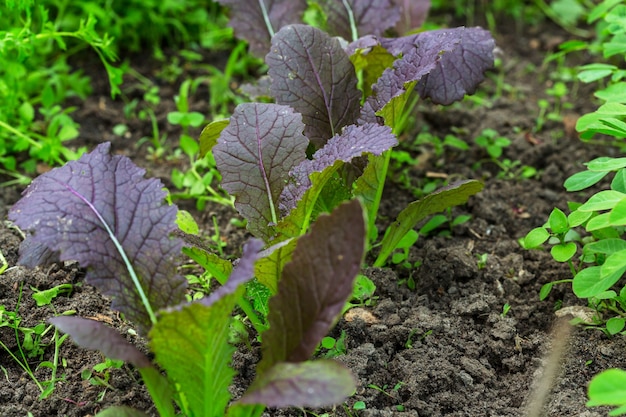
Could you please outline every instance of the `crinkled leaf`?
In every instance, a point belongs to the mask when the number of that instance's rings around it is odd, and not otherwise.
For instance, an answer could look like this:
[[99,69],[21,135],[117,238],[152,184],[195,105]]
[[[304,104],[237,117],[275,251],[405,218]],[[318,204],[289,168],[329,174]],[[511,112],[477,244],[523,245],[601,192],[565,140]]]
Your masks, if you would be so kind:
[[460,181],[442,188],[432,193],[420,200],[412,202],[404,209],[400,213],[397,218],[391,225],[381,244],[381,250],[374,264],[377,267],[383,267],[387,259],[407,232],[413,228],[417,223],[429,215],[466,202],[470,196],[475,194],[482,190],[483,183],[473,180],[467,180],[465,181]]
[[278,363],[256,379],[253,385],[238,402],[246,404],[264,404],[270,407],[282,408],[289,407],[309,407],[314,408],[334,405],[342,403],[347,397],[354,393],[356,387],[354,379],[349,369],[335,361],[326,359],[297,363]]
[[228,342],[232,310],[244,291],[243,284],[252,278],[253,266],[262,245],[261,240],[253,240],[245,246],[243,255],[226,284],[206,298],[190,304],[183,305],[163,311],[158,321],[153,327],[149,335],[151,349],[155,354],[157,362],[167,371],[168,376],[174,380],[185,394],[190,408],[195,416],[223,416],[230,397],[228,388],[236,372],[230,366],[232,355],[235,349]]
[[263,335],[263,357],[258,369],[259,375],[279,362],[300,362],[308,359],[321,339],[326,335],[351,293],[354,280],[360,269],[365,247],[365,227],[362,207],[357,199],[340,205],[331,215],[321,215],[312,226],[309,233],[299,239],[291,261],[285,265],[281,278],[277,295],[270,299],[268,320],[271,326]]
[[[143,301],[126,264],[128,260],[153,311],[184,300],[186,280],[176,273],[176,257],[180,255],[182,241],[169,235],[176,229],[176,206],[164,204],[165,192],[159,179],[143,179],[145,171],[137,167],[127,157],[110,155],[110,143],[104,143],[78,160],[44,174],[34,180],[11,210],[9,216],[20,228],[29,232],[30,249],[43,245],[53,252],[58,252],[60,260],[74,260],[87,269],[86,281],[113,298],[112,307],[122,312],[142,330],[146,330],[151,324],[150,312]],[[31,252],[25,251],[21,256],[33,263]]]
[[[327,17],[326,28],[328,33],[334,36],[340,36],[346,40],[351,41],[363,35],[374,35],[378,36],[382,35],[384,31],[393,27],[400,19],[400,8],[392,3],[395,2],[388,0],[346,0],[342,1],[332,0],[316,0],[322,7]],[[351,29],[353,26],[357,33],[353,33]]]
[[107,357],[128,362],[139,368],[147,367],[151,366],[150,360],[139,350],[125,339],[115,330],[97,321],[74,316],[58,316],[50,319],[48,321],[63,332],[68,334],[72,337],[76,344],[88,349],[98,350]]
[[353,159],[367,153],[379,155],[397,144],[397,139],[389,127],[376,124],[366,124],[361,126],[351,125],[345,128],[341,134],[334,137],[321,149],[314,154],[312,160],[304,160],[290,172],[290,181],[281,193],[279,206],[282,213],[287,214],[298,204],[304,194],[311,186],[311,181],[309,177],[313,172],[321,172],[325,169],[334,165],[336,161],[349,162]]
[[404,93],[406,84],[417,81],[416,90],[422,98],[428,97],[436,104],[450,104],[474,92],[478,84],[483,81],[485,71],[493,67],[495,42],[488,31],[480,28],[462,28],[444,29],[419,33],[412,36],[382,39],[380,43],[394,55],[403,55],[395,63],[393,68],[385,71],[373,89],[376,94],[367,101],[375,113],[381,110],[392,98]]
[[306,158],[307,139],[302,133],[304,127],[301,116],[293,111],[290,107],[274,104],[246,103],[237,106],[231,118],[230,125],[223,130],[218,142],[213,149],[214,158],[222,177],[222,187],[235,197],[235,207],[248,221],[248,229],[255,235],[267,240],[273,235],[273,227],[278,219],[277,202],[288,178],[289,171]]
[[230,8],[230,26],[234,29],[236,36],[245,39],[250,45],[250,52],[257,57],[263,57],[270,49],[272,35],[284,26],[301,21],[301,17],[307,7],[307,0],[302,0],[218,0],[219,3]]
[[353,66],[347,54],[340,45],[338,40],[316,28],[303,25],[290,25],[282,29],[273,37],[271,51],[266,57],[272,82],[271,91],[277,103],[291,106],[300,113],[306,126],[305,134],[316,147],[321,147],[332,137],[340,132],[343,127],[354,123],[359,115],[361,93],[357,88],[357,77]]
[[396,31],[399,35],[403,35],[410,31],[420,28],[423,24],[428,14],[430,8],[431,2],[430,0],[392,0],[393,3],[400,7],[401,11],[401,17],[395,27]]

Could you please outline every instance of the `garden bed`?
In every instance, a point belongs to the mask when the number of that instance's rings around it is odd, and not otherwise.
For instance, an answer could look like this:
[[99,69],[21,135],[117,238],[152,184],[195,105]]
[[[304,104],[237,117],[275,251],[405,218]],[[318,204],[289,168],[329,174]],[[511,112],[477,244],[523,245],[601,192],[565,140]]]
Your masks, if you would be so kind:
[[[447,150],[442,156],[425,147],[420,154],[411,144],[408,133],[400,145],[420,161],[403,171],[416,187],[428,176],[469,178],[485,181],[484,190],[453,211],[452,216],[470,214],[471,220],[451,229],[450,236],[420,236],[405,260],[416,267],[367,268],[363,272],[378,286],[373,300],[341,319],[331,335],[337,340],[345,332],[346,354],[335,358],[347,365],[358,379],[358,391],[342,406],[326,411],[331,415],[386,416],[523,416],[530,405],[539,400],[531,392],[550,388],[545,416],[587,416],[606,415],[606,409],[585,409],[587,383],[595,374],[610,367],[626,368],[626,343],[622,337],[607,338],[602,332],[577,327],[565,332],[567,321],[556,319],[556,306],[577,306],[584,302],[574,297],[569,286],[556,286],[546,301],[538,301],[542,284],[572,277],[567,265],[555,263],[548,252],[523,250],[517,240],[544,223],[553,207],[565,208],[567,200],[583,201],[583,197],[563,192],[563,180],[584,168],[582,163],[600,155],[611,155],[616,151],[580,143],[572,126],[578,116],[596,109],[589,92],[583,88],[565,98],[575,106],[562,114],[563,122],[548,122],[541,131],[533,133],[539,111],[537,104],[554,82],[550,76],[556,65],[543,65],[543,58],[569,36],[556,27],[527,28],[522,36],[506,31],[514,25],[501,24],[495,37],[502,54],[505,90],[497,97],[497,72],[480,86],[482,101],[466,101],[447,108],[422,103],[414,134],[425,128],[438,138],[452,133],[472,144],[468,151]],[[100,354],[79,348],[67,340],[61,345],[55,390],[46,400],[38,400],[40,391],[33,380],[3,351],[0,362],[3,371],[0,395],[0,416],[91,416],[110,405],[128,405],[157,414],[137,372],[127,365],[99,374],[108,384],[96,384],[80,373],[105,360]],[[0,231],[0,245],[10,267],[0,278],[0,304],[21,317],[20,327],[34,326],[57,313],[74,309],[79,316],[95,318],[113,326],[141,346],[141,339],[128,332],[132,327],[109,309],[110,302],[81,280],[85,274],[74,263],[33,270],[16,266],[21,235],[4,222]],[[111,135],[113,125],[125,122],[122,102],[109,100],[105,84],[80,107],[77,120],[83,127],[82,140],[91,150],[100,141],[112,140],[114,151],[125,154],[152,176],[159,176],[168,184],[171,167],[185,165],[181,160],[151,159],[145,149],[132,146],[140,138],[150,134],[150,126],[131,126],[129,138]],[[198,213],[191,202],[183,201],[180,206],[192,212],[207,237],[215,232],[212,217],[218,218],[219,232],[228,253],[237,254],[247,234],[229,223],[238,214],[222,206],[210,206]],[[502,157],[537,169],[538,175],[526,179],[514,170],[505,175],[472,140],[488,127],[513,141]],[[389,181],[379,216],[389,221],[414,198],[411,189]],[[259,347],[240,345],[233,364],[239,373],[235,394],[247,387],[254,376],[250,370],[259,359]],[[42,290],[62,284],[73,284],[71,294],[57,297],[50,306],[36,307],[31,288]],[[0,214],[5,220],[7,209],[20,198],[18,188],[3,188],[0,197]],[[0,341],[15,351],[15,332],[0,327]],[[303,416],[304,410],[268,410],[266,416]],[[177,88],[161,88],[161,103],[171,102]],[[543,370],[559,360],[553,385]],[[50,368],[41,367],[33,372],[39,380],[50,379]],[[53,345],[43,349],[43,360],[52,360]],[[170,109],[164,103],[157,114],[162,122]],[[196,98],[191,105],[200,112],[207,104]],[[549,357],[551,350],[564,348],[562,358]],[[150,75],[154,71],[146,63],[139,71]],[[175,132],[170,133],[171,146],[176,144]]]

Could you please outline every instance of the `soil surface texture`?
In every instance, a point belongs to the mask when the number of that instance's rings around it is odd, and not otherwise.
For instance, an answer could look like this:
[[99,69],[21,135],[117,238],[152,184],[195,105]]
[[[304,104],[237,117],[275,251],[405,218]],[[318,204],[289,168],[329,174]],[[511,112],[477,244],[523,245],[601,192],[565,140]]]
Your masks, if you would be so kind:
[[[434,177],[479,179],[485,182],[484,190],[451,212],[452,216],[471,215],[470,221],[450,229],[446,226],[420,238],[408,253],[410,267],[368,268],[363,271],[377,286],[374,299],[345,316],[330,334],[337,339],[344,333],[347,353],[335,358],[349,366],[358,381],[358,391],[342,406],[326,410],[267,410],[266,416],[297,416],[327,413],[334,416],[500,416],[505,417],[524,416],[546,398],[542,416],[603,416],[608,409],[586,409],[586,386],[595,374],[610,367],[626,368],[626,343],[622,337],[607,338],[601,331],[570,327],[567,318],[559,319],[554,312],[560,306],[585,306],[566,285],[556,286],[546,301],[539,301],[540,286],[550,281],[572,278],[568,267],[554,262],[547,251],[524,251],[517,240],[533,228],[543,224],[554,206],[567,210],[567,200],[584,201],[585,195],[565,193],[562,184],[567,177],[583,169],[583,163],[601,155],[615,156],[616,150],[581,143],[572,127],[577,117],[595,109],[591,88],[580,85],[565,98],[575,105],[563,112],[563,121],[547,122],[542,131],[535,132],[539,98],[552,100],[545,92],[551,85],[555,64],[543,65],[544,56],[569,36],[557,27],[525,28],[519,35],[512,24],[501,23],[495,36],[501,52],[502,73],[495,71],[479,88],[482,100],[467,100],[447,108],[425,103],[418,105],[414,130],[403,136],[401,146],[419,162],[393,174],[384,193],[379,232],[415,197],[406,183],[418,188]],[[105,360],[99,353],[85,350],[66,340],[60,348],[56,389],[46,400],[39,400],[40,388],[5,350],[0,348],[0,417],[90,416],[111,405],[129,405],[157,416],[137,371],[126,365],[110,371],[107,385],[95,385],[80,374]],[[73,263],[32,270],[17,266],[21,234],[5,220],[0,228],[0,247],[10,267],[0,278],[0,305],[19,314],[22,327],[32,327],[58,313],[73,309],[79,316],[96,318],[117,328],[133,342],[145,348],[145,342],[131,332],[132,326],[109,309],[110,301],[82,281],[85,272]],[[167,186],[172,167],[184,168],[184,160],[152,159],[144,147],[133,146],[140,137],[152,135],[149,124],[125,120],[122,101],[111,101],[96,59],[84,70],[94,72],[93,80],[103,79],[91,98],[80,104],[75,116],[82,127],[80,143],[92,149],[101,141],[112,141],[115,152],[126,154],[150,176],[160,176]],[[191,201],[178,201],[179,206],[192,212],[207,237],[214,233],[213,218],[217,218],[226,253],[236,256],[247,234],[228,222],[238,214],[228,208],[209,205],[199,213]],[[501,175],[502,171],[472,139],[488,127],[513,141],[501,157],[538,169],[538,175],[527,180],[518,175]],[[238,396],[251,381],[260,351],[256,344],[238,347],[233,364],[239,373],[233,392]],[[470,143],[469,151],[447,149],[440,155],[430,148],[410,145],[416,133],[425,130],[439,137],[454,134]],[[175,109],[172,98],[178,86],[161,85],[161,104],[157,113],[162,128],[169,134],[168,146],[176,146],[179,132],[166,125],[166,113]],[[74,285],[71,294],[57,297],[50,306],[37,307],[32,297],[33,288],[42,290],[66,283]],[[4,221],[8,208],[18,200],[21,189],[5,188],[0,191],[0,216]],[[14,330],[0,326],[0,342],[17,354]],[[206,112],[208,91],[200,91],[192,100],[192,110]],[[112,128],[116,123],[128,123],[131,133],[123,138],[113,135]],[[54,346],[46,346],[40,357],[30,358],[33,365],[53,358]],[[50,368],[40,366],[33,374],[43,382],[51,377]],[[151,78],[158,71],[144,62],[137,69]],[[362,401],[366,408],[354,411],[355,402]],[[135,94],[129,79],[128,98]],[[53,329],[42,339],[47,342]],[[372,265],[373,254],[365,262]]]

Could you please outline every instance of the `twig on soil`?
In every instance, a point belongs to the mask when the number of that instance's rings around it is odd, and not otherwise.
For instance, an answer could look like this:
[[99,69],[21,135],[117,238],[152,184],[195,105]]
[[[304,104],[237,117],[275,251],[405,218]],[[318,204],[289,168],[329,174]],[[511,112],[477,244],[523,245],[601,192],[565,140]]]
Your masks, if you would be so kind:
[[552,343],[551,349],[545,361],[545,366],[539,377],[538,381],[535,381],[535,386],[529,398],[527,409],[526,417],[539,417],[544,415],[543,410],[549,395],[552,391],[555,379],[559,375],[561,364],[566,352],[572,327],[567,318],[560,318],[555,323],[550,336]]

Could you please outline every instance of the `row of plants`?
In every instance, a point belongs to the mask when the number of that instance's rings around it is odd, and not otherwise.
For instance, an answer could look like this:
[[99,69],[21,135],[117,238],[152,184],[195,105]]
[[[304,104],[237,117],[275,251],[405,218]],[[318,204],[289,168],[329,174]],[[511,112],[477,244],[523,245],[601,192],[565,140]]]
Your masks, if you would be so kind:
[[[534,229],[525,236],[521,243],[527,248],[537,248],[548,245],[554,261],[568,263],[573,277],[545,284],[541,289],[540,298],[546,299],[556,284],[571,284],[573,292],[578,298],[585,300],[594,313],[593,317],[580,315],[574,319],[574,323],[600,329],[608,335],[623,337],[626,333],[626,286],[623,282],[623,276],[626,271],[626,241],[624,237],[626,222],[626,158],[602,156],[586,163],[586,170],[575,174],[565,181],[564,186],[568,192],[592,190],[585,202],[567,202],[567,213],[558,207],[552,211],[545,225]],[[564,52],[585,51],[598,56],[597,62],[579,67],[577,77],[582,82],[602,82],[593,95],[602,103],[597,110],[579,118],[575,126],[583,141],[600,141],[624,150],[622,141],[626,136],[626,71],[622,68],[626,55],[626,6],[621,1],[605,0],[589,10],[586,23],[595,24],[597,36],[593,42],[571,41],[560,46]],[[616,407],[609,415],[626,415],[626,370],[612,369],[598,374],[589,385],[589,406],[611,405]]]
[[[21,264],[33,267],[57,260],[75,260],[88,271],[85,280],[113,298],[111,307],[125,315],[149,341],[154,363],[114,330],[92,320],[60,315],[49,321],[84,347],[101,350],[107,357],[132,363],[139,371],[160,415],[260,415],[265,407],[318,407],[340,403],[356,389],[348,369],[331,360],[308,360],[352,296],[354,284],[367,250],[376,251],[374,266],[382,266],[417,223],[429,215],[461,203],[482,188],[480,181],[466,180],[446,186],[408,205],[380,238],[376,222],[392,151],[415,94],[439,104],[450,104],[473,92],[493,63],[494,42],[489,32],[477,27],[425,31],[401,37],[382,37],[389,29],[403,32],[424,22],[428,2],[386,3],[376,10],[366,1],[318,3],[306,20],[323,23],[324,30],[300,23],[308,4],[304,1],[249,4],[241,1],[226,1],[235,33],[250,42],[252,54],[264,55],[269,77],[254,88],[265,101],[238,104],[228,121],[217,120],[206,127],[195,148],[190,140],[184,148],[190,158],[212,156],[224,188],[255,238],[246,244],[236,266],[197,242],[194,222],[165,201],[166,193],[158,180],[150,179],[126,157],[110,155],[110,144],[99,145],[94,151],[36,178],[10,211],[9,218],[27,234],[21,249]],[[232,403],[228,389],[233,379],[229,325],[236,305],[247,316],[262,344],[262,361],[257,365],[256,379],[241,398]],[[206,297],[186,299],[187,280],[176,272],[182,252],[207,270],[221,286]],[[145,415],[142,411],[115,406],[97,415]],[[266,300],[253,299],[261,284],[269,295]],[[450,78],[450,68],[462,77]],[[344,36],[345,44],[332,35]]]

